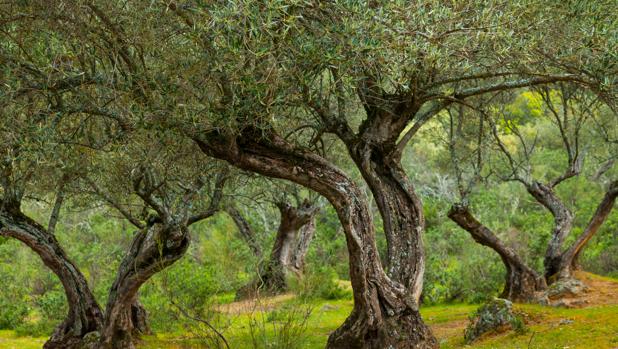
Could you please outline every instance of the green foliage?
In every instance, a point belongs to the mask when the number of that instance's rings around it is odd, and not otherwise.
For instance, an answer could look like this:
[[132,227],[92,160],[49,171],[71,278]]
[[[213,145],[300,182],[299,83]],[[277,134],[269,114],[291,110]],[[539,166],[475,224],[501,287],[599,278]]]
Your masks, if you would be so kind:
[[[25,322],[27,317],[31,311],[31,306],[30,285],[23,278],[29,276],[29,271],[33,268],[22,270],[23,273],[18,272],[14,265],[6,263],[0,263],[0,278],[2,286],[0,289],[0,329],[14,329]],[[8,241],[0,245],[0,260],[19,260],[18,245],[15,241]],[[21,260],[25,262],[25,258]]]
[[522,335],[528,332],[529,330],[521,316],[517,316],[514,316],[510,323],[511,327],[515,332],[518,335]]
[[303,276],[290,279],[290,288],[299,298],[307,300],[316,299],[332,300],[343,299],[352,299],[352,294],[351,290],[342,286],[337,277],[337,273],[330,267],[309,266]]
[[15,328],[15,334],[19,336],[40,337],[44,337],[48,336],[52,333],[54,329],[59,323],[55,320],[43,318],[38,321],[34,322],[26,322],[22,323]]
[[30,310],[28,306],[25,303],[13,300],[12,299],[0,298],[0,309],[3,309],[0,313],[0,329],[14,329],[23,324]]
[[35,297],[34,303],[39,311],[43,319],[56,322],[61,322],[67,314],[67,307],[66,298],[63,289],[58,285],[52,290],[46,292],[42,295]]
[[316,233],[306,258],[308,265],[314,265],[327,266],[335,270],[338,278],[345,280],[349,279],[349,265],[347,262],[348,257],[345,238],[338,220],[335,210],[331,206],[326,206],[318,217],[316,224]]

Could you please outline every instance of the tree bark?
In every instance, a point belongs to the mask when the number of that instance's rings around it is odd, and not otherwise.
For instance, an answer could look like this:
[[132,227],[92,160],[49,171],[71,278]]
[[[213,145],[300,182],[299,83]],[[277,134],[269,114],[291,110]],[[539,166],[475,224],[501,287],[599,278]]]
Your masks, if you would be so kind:
[[554,226],[552,232],[552,236],[548,244],[544,260],[545,278],[548,283],[555,281],[555,276],[559,272],[562,259],[562,247],[565,239],[571,231],[574,217],[572,213],[556,195],[551,187],[536,181],[526,185],[527,191],[542,205],[550,211],[554,218]]
[[367,143],[356,143],[348,146],[351,155],[368,185],[374,197],[383,220],[383,225],[387,243],[386,269],[389,277],[394,280],[403,284],[414,299],[419,302],[422,291],[425,263],[424,249],[422,238],[425,222],[421,200],[416,194],[412,184],[400,164],[400,160],[398,156],[383,152]]
[[106,310],[99,348],[103,349],[134,348],[134,336],[144,331],[145,312],[137,301],[138,289],[153,275],[171,265],[183,256],[186,252],[190,242],[190,237],[186,225],[171,223],[154,223],[136,233],[130,249],[121,262],[116,278],[110,290]]
[[[347,147],[349,153],[370,189],[375,199],[382,218],[387,244],[386,269],[388,276],[404,286],[407,296],[411,298],[415,304],[419,304],[422,292],[425,263],[422,235],[425,223],[421,200],[416,194],[412,184],[401,165],[401,154],[404,141],[398,144],[398,140],[408,125],[412,117],[417,114],[422,103],[414,98],[393,98],[378,87],[371,77],[359,84],[359,96],[364,105],[367,116],[360,126],[357,134],[351,131],[345,122],[340,119],[331,128]],[[409,326],[414,326],[425,334],[419,343],[420,347],[432,345],[436,341],[417,313],[411,321]]]
[[610,185],[603,198],[585,229],[583,233],[578,238],[561,256],[560,262],[554,278],[571,278],[573,270],[577,269],[577,260],[579,255],[583,249],[590,240],[597,232],[609,215],[613,208],[618,196],[618,181],[614,181]]
[[305,267],[305,259],[311,242],[315,234],[315,216],[312,216],[307,224],[300,228],[298,236],[296,240],[296,245],[292,257],[290,265],[293,271],[299,274],[303,274]]
[[543,277],[537,274],[532,268],[528,267],[514,250],[506,245],[488,228],[479,222],[472,214],[467,206],[462,204],[454,204],[448,212],[448,217],[472,236],[475,241],[494,250],[501,257],[506,269],[506,276],[504,289],[500,297],[519,302],[533,302],[539,299],[539,292],[544,291],[547,287],[546,283]]
[[237,167],[271,177],[289,180],[313,190],[327,198],[336,211],[345,233],[349,255],[350,275],[354,299],[354,308],[344,324],[330,335],[327,348],[437,348],[438,344],[428,328],[422,321],[419,313],[417,300],[409,294],[402,284],[389,278],[382,268],[376,245],[373,222],[365,196],[352,180],[340,170],[318,155],[295,147],[270,130],[257,130],[247,129],[241,131],[238,136],[225,136],[215,131],[204,134],[191,134],[194,140],[206,154],[224,160]]
[[84,335],[90,332],[99,330],[102,324],[103,317],[100,308],[89,287],[84,276],[69,258],[61,247],[53,234],[49,234],[43,227],[17,210],[13,212],[2,210],[0,214],[0,235],[18,239],[39,255],[43,262],[60,280],[64,289],[68,305],[68,314],[66,318],[54,331],[51,337],[44,345],[45,349],[60,348],[78,348]]

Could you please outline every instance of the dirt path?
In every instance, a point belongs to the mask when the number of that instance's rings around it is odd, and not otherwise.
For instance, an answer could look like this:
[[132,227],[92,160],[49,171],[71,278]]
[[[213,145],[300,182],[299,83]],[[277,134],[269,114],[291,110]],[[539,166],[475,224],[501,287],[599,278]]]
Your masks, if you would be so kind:
[[250,313],[257,311],[268,311],[274,309],[283,303],[295,297],[295,295],[290,293],[270,297],[256,298],[220,305],[216,307],[217,311],[227,314],[236,315]]
[[[583,308],[597,306],[613,305],[618,304],[618,282],[609,278],[582,271],[575,272],[575,277],[584,283],[587,288],[581,293],[574,295],[568,295],[561,297],[557,303],[570,308]],[[552,304],[556,304],[556,302],[552,300]]]

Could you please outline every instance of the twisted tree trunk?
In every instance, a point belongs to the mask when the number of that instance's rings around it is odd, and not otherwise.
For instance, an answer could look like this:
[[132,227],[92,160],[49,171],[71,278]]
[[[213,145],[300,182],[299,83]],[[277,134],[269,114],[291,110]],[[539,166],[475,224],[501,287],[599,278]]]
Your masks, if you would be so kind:
[[206,134],[192,134],[191,136],[205,153],[214,157],[225,160],[237,167],[271,177],[289,180],[313,190],[325,196],[335,209],[345,233],[349,255],[350,275],[354,299],[354,308],[344,324],[330,335],[327,348],[438,348],[437,342],[429,330],[422,322],[418,309],[418,303],[401,283],[390,279],[382,268],[375,241],[375,233],[372,219],[365,196],[360,188],[343,172],[318,155],[295,147],[270,130],[256,130],[248,129],[240,132],[240,136],[230,137],[214,132]]
[[311,206],[308,202],[304,202],[301,206],[297,208],[287,203],[277,203],[281,215],[280,224],[275,239],[269,261],[264,271],[260,277],[262,285],[272,292],[280,292],[285,291],[287,287],[285,278],[287,273],[291,268],[292,259],[296,251],[294,246],[298,235],[301,228],[310,222],[315,212],[315,208]]
[[542,183],[536,181],[526,185],[528,192],[542,205],[550,211],[554,218],[554,226],[552,232],[552,236],[548,244],[544,260],[545,278],[548,283],[554,282],[557,274],[560,270],[560,266],[562,259],[562,247],[565,239],[571,231],[574,217],[572,213],[557,196],[551,187]]
[[143,328],[145,312],[137,301],[137,294],[140,287],[153,275],[171,265],[183,256],[186,252],[190,242],[190,238],[187,226],[182,224],[168,223],[155,223],[136,233],[130,249],[121,262],[116,278],[110,290],[99,347],[103,349],[134,348],[134,336],[147,330]]
[[563,253],[561,255],[560,262],[557,269],[556,276],[558,279],[563,278],[568,278],[572,276],[572,272],[578,268],[577,263],[578,256],[589,241],[597,232],[609,215],[613,208],[618,196],[618,181],[614,181],[610,185],[603,198],[585,229],[575,242]]
[[[260,269],[258,277],[242,288],[237,293],[237,299],[240,299],[252,296],[257,292],[262,290],[270,294],[278,294],[286,291],[288,287],[286,280],[288,271],[294,271],[292,263],[294,258],[296,258],[304,260],[304,256],[299,256],[300,253],[306,253],[307,247],[303,246],[296,247],[297,240],[303,227],[309,224],[315,214],[316,210],[309,202],[305,202],[297,208],[287,203],[281,202],[277,204],[280,213],[280,222],[273,245],[270,256],[264,267]],[[236,211],[237,218],[233,219],[242,225],[238,225],[239,231],[244,231],[243,236],[250,236],[254,238],[255,234],[241,215]],[[305,235],[303,244],[308,244],[310,240]],[[255,241],[255,238],[245,240]]]
[[610,185],[604,197],[598,206],[596,211],[584,231],[572,245],[568,249],[563,250],[564,240],[572,230],[573,216],[571,212],[554,193],[552,188],[539,182],[534,182],[527,186],[528,192],[540,203],[550,211],[554,217],[554,226],[551,239],[548,245],[544,262],[545,268],[545,278],[548,283],[552,283],[560,279],[571,278],[573,270],[577,268],[577,259],[579,254],[586,244],[596,233],[608,216],[612,209],[618,195],[618,182],[614,181]]
[[382,218],[387,244],[386,269],[388,276],[392,279],[404,285],[414,300],[419,303],[422,290],[425,267],[425,258],[422,238],[425,222],[421,200],[416,194],[412,184],[401,166],[399,157],[389,153],[385,153],[367,143],[358,143],[349,147],[349,151],[368,185],[375,199]]
[[528,267],[514,250],[506,245],[488,228],[479,222],[472,214],[467,206],[462,204],[454,204],[448,212],[448,217],[471,235],[475,241],[494,250],[501,257],[506,269],[506,276],[504,289],[500,297],[519,302],[532,302],[539,299],[539,293],[545,290],[547,286],[544,278],[536,273],[532,268]]
[[[422,238],[425,222],[421,200],[416,194],[412,184],[401,165],[401,153],[406,141],[398,142],[399,137],[403,134],[411,117],[419,111],[420,105],[414,98],[406,99],[390,99],[370,78],[359,85],[359,96],[363,102],[367,115],[356,135],[341,121],[335,124],[333,130],[347,147],[349,153],[370,189],[376,201],[382,220],[387,243],[386,272],[389,277],[403,286],[408,298],[418,307],[421,298],[425,268],[425,258]],[[414,327],[417,335],[414,342],[417,347],[432,347],[437,343],[429,328],[425,325],[418,313],[409,315],[410,326]]]
[[99,330],[103,321],[102,313],[83,275],[69,258],[61,247],[53,234],[49,234],[43,227],[17,210],[1,210],[0,215],[0,235],[18,239],[39,255],[44,264],[57,276],[63,285],[68,305],[68,314],[66,318],[54,331],[51,337],[44,345],[45,349],[60,348],[78,348],[82,339],[87,333]]

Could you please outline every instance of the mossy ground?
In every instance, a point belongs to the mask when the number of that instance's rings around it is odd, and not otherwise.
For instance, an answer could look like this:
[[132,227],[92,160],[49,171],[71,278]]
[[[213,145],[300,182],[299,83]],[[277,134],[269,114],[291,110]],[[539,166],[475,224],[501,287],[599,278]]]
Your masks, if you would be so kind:
[[[514,311],[526,314],[527,330],[520,334],[509,331],[498,334],[491,334],[468,346],[463,343],[463,332],[469,316],[479,305],[457,304],[430,306],[422,308],[422,315],[440,341],[441,348],[470,348],[515,349],[519,348],[544,349],[567,349],[586,348],[609,349],[618,348],[618,304],[593,305],[583,308],[571,309],[519,304],[514,305]],[[231,348],[252,348],[249,332],[249,322],[257,317],[271,322],[275,310],[283,308],[292,309],[311,307],[313,310],[307,322],[306,337],[300,347],[311,349],[324,347],[329,333],[342,323],[352,308],[352,300],[318,301],[302,304],[291,297],[281,296],[258,305],[249,303],[226,310],[233,319],[230,326],[225,333]],[[145,337],[139,347],[145,349],[174,349],[207,348],[199,340],[188,339],[186,334],[180,333],[162,334]],[[28,349],[41,348],[45,338],[18,337],[11,331],[0,331],[0,349]],[[266,329],[266,336],[272,335],[272,329]],[[618,295],[606,295],[616,300]],[[610,283],[616,280],[603,279]],[[249,307],[253,311],[246,311]]]

